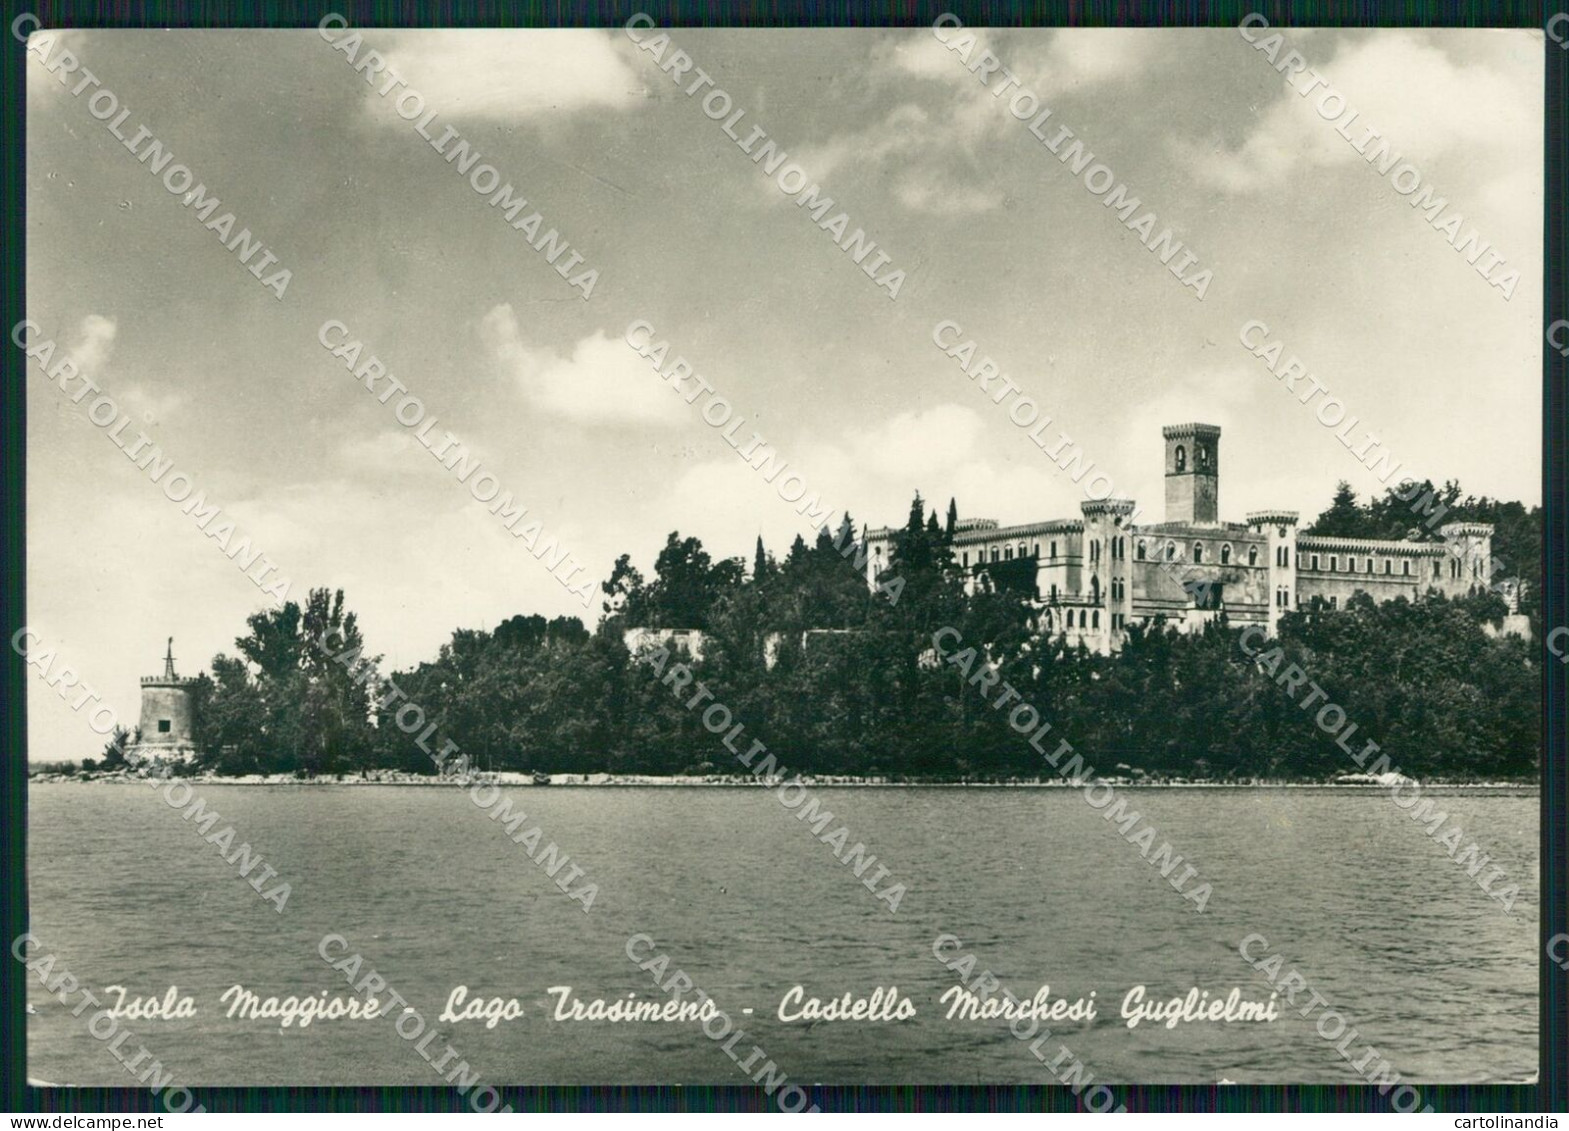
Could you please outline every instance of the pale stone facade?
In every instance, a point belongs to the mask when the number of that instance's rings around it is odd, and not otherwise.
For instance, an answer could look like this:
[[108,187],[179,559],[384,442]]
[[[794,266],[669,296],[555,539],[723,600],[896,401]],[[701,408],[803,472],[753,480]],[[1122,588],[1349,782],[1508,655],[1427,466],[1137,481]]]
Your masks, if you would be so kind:
[[[1300,534],[1297,512],[1270,509],[1247,514],[1245,523],[1219,520],[1219,427],[1188,423],[1165,428],[1165,522],[1134,526],[1135,503],[1121,498],[1081,503],[1081,517],[1002,527],[988,518],[958,521],[951,550],[972,585],[996,563],[1032,560],[1039,627],[1103,653],[1119,648],[1128,626],[1157,619],[1189,632],[1224,613],[1232,625],[1260,624],[1273,633],[1284,612],[1310,606],[1315,598],[1339,609],[1359,590],[1381,602],[1401,595],[1414,600],[1430,590],[1459,597],[1491,583],[1491,526],[1456,522],[1439,527],[1444,543],[1347,539]],[[882,527],[866,533],[867,575],[871,583],[889,564],[895,530]]]

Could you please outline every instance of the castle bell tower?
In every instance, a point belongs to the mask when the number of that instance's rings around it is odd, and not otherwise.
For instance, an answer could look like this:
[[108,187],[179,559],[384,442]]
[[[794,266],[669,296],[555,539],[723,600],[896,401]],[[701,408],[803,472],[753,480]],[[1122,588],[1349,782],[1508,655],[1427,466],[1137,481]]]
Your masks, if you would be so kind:
[[1194,423],[1164,427],[1162,432],[1165,443],[1165,522],[1208,525],[1218,523],[1218,451],[1221,428],[1213,425]]

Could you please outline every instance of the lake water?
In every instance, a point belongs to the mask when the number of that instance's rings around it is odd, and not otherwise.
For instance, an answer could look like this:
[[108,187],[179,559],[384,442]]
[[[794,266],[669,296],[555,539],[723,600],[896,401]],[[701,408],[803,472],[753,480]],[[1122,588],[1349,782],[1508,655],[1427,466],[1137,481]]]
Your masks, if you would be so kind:
[[[439,1084],[439,1078],[387,1020],[317,1022],[305,1030],[226,1018],[218,996],[237,982],[263,996],[350,991],[317,952],[323,934],[339,933],[433,1024],[453,987],[520,1000],[526,1016],[487,1030],[482,1023],[441,1024],[441,1035],[490,1083],[746,1083],[741,1071],[694,1023],[554,1022],[548,986],[571,985],[582,999],[659,995],[624,951],[629,934],[644,932],[726,1010],[792,1081],[838,1083],[1054,1083],[1003,1021],[948,1022],[937,999],[957,978],[932,956],[933,939],[949,932],[1021,997],[1049,983],[1053,997],[1097,997],[1099,1018],[1052,1027],[1101,1082],[1356,1082],[1349,1065],[1307,1020],[1126,1028],[1119,1014],[1124,994],[1142,982],[1156,998],[1199,989],[1267,1000],[1271,986],[1236,954],[1242,936],[1257,932],[1294,967],[1411,1081],[1522,1081],[1537,1070],[1538,798],[1534,789],[1434,794],[1450,814],[1522,891],[1506,915],[1385,792],[1305,789],[1146,789],[1125,791],[1134,807],[1194,866],[1214,890],[1201,915],[1077,792],[1044,789],[822,788],[818,796],[883,863],[909,889],[894,915],[772,793],[742,788],[513,788],[515,801],[600,889],[587,914],[457,788],[198,785],[197,793],[293,886],[280,915],[158,793],[138,784],[80,783],[31,786],[28,862],[32,933],[86,986],[126,985],[138,998],[176,987],[197,1002],[196,1018],[124,1023],[183,1084]],[[127,1084],[131,1079],[79,1019],[29,978],[28,1075],[63,1084]],[[798,983],[822,998],[895,985],[919,1010],[908,1022],[787,1024],[774,1017],[782,996]]]

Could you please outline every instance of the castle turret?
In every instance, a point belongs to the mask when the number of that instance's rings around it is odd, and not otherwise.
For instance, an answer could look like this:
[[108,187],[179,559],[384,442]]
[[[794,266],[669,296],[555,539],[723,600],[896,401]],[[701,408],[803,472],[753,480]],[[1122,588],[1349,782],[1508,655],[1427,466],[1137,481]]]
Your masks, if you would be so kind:
[[194,718],[195,679],[178,677],[175,670],[171,636],[168,642],[162,676],[143,677],[139,738],[126,753],[130,761],[161,759],[165,761],[190,759],[196,754],[194,739]]
[[1491,557],[1492,526],[1488,524],[1464,522],[1455,522],[1442,525],[1438,530],[1449,552],[1439,566],[1439,577],[1435,579],[1435,587],[1453,596],[1457,596],[1492,587],[1494,570]]
[[1082,578],[1082,595],[1093,603],[1095,621],[1100,629],[1098,650],[1107,651],[1120,644],[1120,633],[1127,625],[1132,608],[1129,521],[1135,506],[1133,500],[1123,499],[1087,500],[1082,503],[1084,559]]
[[1221,428],[1213,425],[1193,423],[1164,427],[1162,433],[1165,443],[1165,519],[1166,523],[1213,524],[1218,523],[1218,450]]
[[1269,596],[1268,629],[1271,636],[1275,635],[1280,617],[1298,604],[1297,555],[1298,512],[1285,510],[1267,510],[1247,513],[1247,521],[1251,532],[1265,535],[1268,555],[1268,578],[1267,587]]

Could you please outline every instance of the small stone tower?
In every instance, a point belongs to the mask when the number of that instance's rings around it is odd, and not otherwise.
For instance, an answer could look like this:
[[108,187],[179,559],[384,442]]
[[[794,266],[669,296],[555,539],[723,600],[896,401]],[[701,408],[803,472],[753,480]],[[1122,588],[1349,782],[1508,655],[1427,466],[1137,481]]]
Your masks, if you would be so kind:
[[1162,431],[1165,442],[1165,522],[1204,525],[1218,523],[1218,449],[1221,430],[1218,426],[1194,423],[1164,427]]
[[163,674],[141,678],[142,693],[139,741],[127,750],[130,762],[157,758],[165,761],[186,760],[195,756],[194,731],[194,679],[178,677],[175,671],[171,636],[168,643]]

